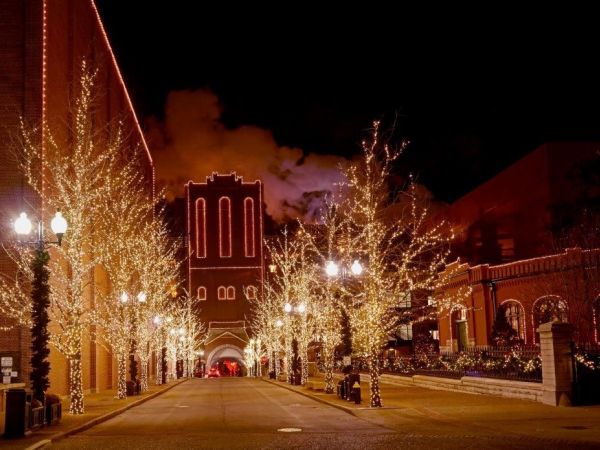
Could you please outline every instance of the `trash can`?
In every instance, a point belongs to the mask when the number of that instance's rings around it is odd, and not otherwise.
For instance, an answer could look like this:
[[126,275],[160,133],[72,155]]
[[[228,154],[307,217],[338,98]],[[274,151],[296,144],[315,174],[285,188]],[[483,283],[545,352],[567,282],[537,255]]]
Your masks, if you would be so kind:
[[337,394],[340,399],[344,399],[346,394],[345,391],[345,382],[344,380],[340,380],[337,385]]
[[29,430],[29,410],[30,406],[27,402],[27,390],[20,388],[14,388],[6,390],[5,430],[4,435],[5,438],[17,438],[25,436]]

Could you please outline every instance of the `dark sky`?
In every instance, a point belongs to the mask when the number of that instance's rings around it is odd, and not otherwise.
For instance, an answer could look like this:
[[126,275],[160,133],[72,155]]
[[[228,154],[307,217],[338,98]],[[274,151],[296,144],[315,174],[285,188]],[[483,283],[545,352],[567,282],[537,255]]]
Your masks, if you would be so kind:
[[554,22],[537,14],[528,16],[519,11],[441,11],[419,16],[368,5],[332,10],[303,3],[287,3],[265,9],[242,9],[229,3],[219,10],[202,2],[178,1],[163,2],[96,0],[138,113],[143,118],[162,115],[166,94],[171,90],[209,87],[223,101],[226,125],[252,124],[272,130],[279,145],[298,146],[309,152],[349,155],[358,151],[361,138],[373,119],[398,117],[397,135],[411,140],[400,170],[411,170],[442,200],[452,201],[546,140],[600,140],[600,75],[596,67],[598,38],[565,15]]

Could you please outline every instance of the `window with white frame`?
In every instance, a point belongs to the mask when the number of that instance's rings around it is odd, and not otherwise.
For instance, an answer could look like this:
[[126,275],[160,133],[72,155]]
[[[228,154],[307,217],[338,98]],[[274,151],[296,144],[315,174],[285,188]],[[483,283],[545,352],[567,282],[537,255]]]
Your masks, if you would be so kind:
[[234,300],[235,298],[235,289],[233,286],[229,286],[228,288],[227,286],[227,293],[226,291],[227,296],[227,300]]
[[257,293],[257,288],[254,286],[248,286],[247,289],[247,299],[256,299]]
[[207,298],[207,294],[206,287],[202,286],[199,286],[197,290],[197,299],[200,301],[205,301]]
[[219,286],[217,290],[217,294],[218,300],[226,300],[227,298],[226,288],[223,286]]
[[411,292],[407,292],[400,296],[398,307],[403,308],[410,308],[412,303],[411,298]]
[[402,324],[397,327],[396,335],[401,339],[407,341],[412,340],[413,335],[412,324]]

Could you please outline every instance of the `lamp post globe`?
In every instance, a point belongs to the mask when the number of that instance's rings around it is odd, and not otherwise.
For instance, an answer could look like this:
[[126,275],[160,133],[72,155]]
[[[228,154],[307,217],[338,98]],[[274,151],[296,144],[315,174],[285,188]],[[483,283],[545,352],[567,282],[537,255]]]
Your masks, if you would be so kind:
[[286,303],[284,307],[284,311],[287,313],[291,313],[293,308],[292,309],[292,305],[290,303]]
[[351,271],[354,275],[358,276],[362,274],[363,270],[363,268],[359,261],[355,259],[351,267]]
[[145,293],[143,292],[139,292],[137,296],[137,299],[139,303],[145,303],[147,298]]
[[32,224],[26,213],[21,212],[19,218],[15,220],[14,224],[14,228],[15,232],[19,235],[29,235],[32,229]]
[[61,212],[57,211],[54,217],[51,222],[51,227],[52,231],[56,234],[58,241],[59,246],[63,236],[67,229],[67,223]]
[[337,276],[339,272],[339,268],[337,264],[336,263],[332,261],[328,261],[325,268],[325,271],[328,277],[333,277]]

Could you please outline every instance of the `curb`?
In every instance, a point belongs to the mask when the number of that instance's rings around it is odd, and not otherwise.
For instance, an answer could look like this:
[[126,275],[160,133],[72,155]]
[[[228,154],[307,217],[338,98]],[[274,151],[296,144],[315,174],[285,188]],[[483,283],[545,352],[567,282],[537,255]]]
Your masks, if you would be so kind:
[[354,410],[351,408],[346,407],[312,395],[293,388],[289,387],[284,384],[280,384],[276,382],[263,378],[262,379],[263,381],[290,391],[311,399],[324,404],[334,407],[351,415],[357,417]]
[[79,433],[121,414],[129,409],[139,405],[160,395],[189,380],[185,379],[165,388],[133,402],[121,408],[97,417],[74,428],[56,434],[50,437],[37,442],[26,448],[25,450],[35,450],[67,437],[74,434]]

